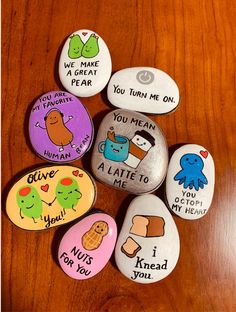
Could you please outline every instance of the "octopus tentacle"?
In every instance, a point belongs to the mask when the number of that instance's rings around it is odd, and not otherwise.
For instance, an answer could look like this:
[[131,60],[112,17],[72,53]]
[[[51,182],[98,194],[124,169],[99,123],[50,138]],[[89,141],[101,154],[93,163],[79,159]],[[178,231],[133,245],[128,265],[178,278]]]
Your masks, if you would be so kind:
[[184,188],[188,188],[188,187],[191,183],[192,182],[191,177],[187,177],[187,175],[184,183]]
[[181,179],[185,179],[185,177],[186,175],[184,170],[179,171],[175,176],[174,179],[176,181]]
[[198,178],[195,178],[194,181],[194,186],[197,192],[199,189]]

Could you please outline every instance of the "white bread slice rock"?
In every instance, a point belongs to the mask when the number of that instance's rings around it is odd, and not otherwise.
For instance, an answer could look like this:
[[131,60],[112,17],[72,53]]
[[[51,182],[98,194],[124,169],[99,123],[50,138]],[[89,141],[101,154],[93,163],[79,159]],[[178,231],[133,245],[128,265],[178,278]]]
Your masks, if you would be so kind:
[[130,229],[129,233],[144,237],[156,237],[163,236],[164,234],[164,229],[165,223],[164,219],[158,216],[145,216],[137,215],[133,217],[132,221],[133,225]]
[[135,257],[135,256],[138,252],[139,251],[141,250],[141,246],[134,240],[130,237],[129,236],[126,240],[126,241],[121,247],[121,251],[127,256],[131,258]]

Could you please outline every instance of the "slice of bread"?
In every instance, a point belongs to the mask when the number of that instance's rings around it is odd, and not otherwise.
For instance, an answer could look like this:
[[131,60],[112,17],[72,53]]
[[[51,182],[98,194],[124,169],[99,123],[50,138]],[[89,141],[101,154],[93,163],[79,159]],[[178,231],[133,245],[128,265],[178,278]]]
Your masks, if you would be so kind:
[[126,240],[126,241],[121,247],[121,251],[127,256],[131,258],[135,257],[137,253],[141,250],[141,246],[134,240],[130,237],[129,236]]
[[164,236],[164,230],[165,222],[163,218],[158,216],[145,216],[137,215],[133,217],[132,222],[133,224],[129,232],[136,235],[144,237],[155,237]]

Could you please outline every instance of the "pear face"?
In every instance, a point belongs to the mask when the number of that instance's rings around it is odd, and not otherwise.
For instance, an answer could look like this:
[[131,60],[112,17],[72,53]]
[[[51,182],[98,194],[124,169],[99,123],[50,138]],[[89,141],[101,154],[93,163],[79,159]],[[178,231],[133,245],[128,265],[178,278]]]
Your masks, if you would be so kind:
[[84,45],[82,52],[82,56],[86,58],[92,58],[96,56],[99,53],[98,38],[95,34],[91,34],[89,38]]
[[73,35],[70,40],[69,44],[69,48],[68,53],[69,58],[75,59],[81,57],[82,51],[84,45],[79,35]]

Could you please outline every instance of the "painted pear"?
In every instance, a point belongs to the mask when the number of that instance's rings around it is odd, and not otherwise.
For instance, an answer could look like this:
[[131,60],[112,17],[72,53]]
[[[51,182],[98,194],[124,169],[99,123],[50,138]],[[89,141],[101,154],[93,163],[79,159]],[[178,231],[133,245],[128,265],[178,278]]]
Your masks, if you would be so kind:
[[81,57],[82,51],[84,45],[79,35],[73,35],[70,40],[69,45],[68,56],[72,59],[76,59],[80,57]]
[[94,34],[91,34],[89,38],[84,45],[83,49],[82,50],[82,56],[86,58],[92,58],[96,56],[99,52],[98,38],[99,37]]

